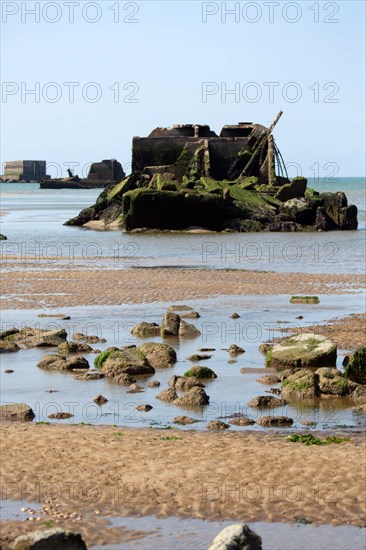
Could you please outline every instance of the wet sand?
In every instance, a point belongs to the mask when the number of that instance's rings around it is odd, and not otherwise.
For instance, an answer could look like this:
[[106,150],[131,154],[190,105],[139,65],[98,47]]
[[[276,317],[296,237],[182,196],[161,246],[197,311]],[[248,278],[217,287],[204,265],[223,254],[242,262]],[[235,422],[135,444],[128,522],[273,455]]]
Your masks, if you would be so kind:
[[[266,521],[293,522],[296,517],[306,518],[314,523],[365,525],[366,446],[364,435],[352,432],[351,441],[327,446],[305,446],[299,443],[291,443],[277,433],[204,433],[151,429],[136,430],[122,427],[56,426],[5,423],[0,426],[2,449],[2,498],[46,502],[49,509],[48,516],[55,524],[80,529],[90,543],[95,540],[95,519],[100,521],[103,515],[148,515],[193,517],[219,520]],[[2,524],[2,537],[9,537],[9,530],[14,521]],[[61,519],[59,514],[73,514],[83,520]],[[100,539],[108,537],[100,523]],[[18,528],[29,529],[29,522],[19,523]],[[114,538],[117,534],[113,531],[109,534]],[[340,437],[347,436],[343,430]]]
[[[205,298],[223,295],[244,295],[303,294],[307,295],[328,294],[341,294],[359,291],[365,287],[365,276],[357,275],[317,274],[258,272],[239,270],[215,270],[146,268],[130,269],[103,269],[97,265],[88,269],[81,269],[66,263],[63,267],[50,265],[28,264],[5,262],[7,269],[13,267],[15,271],[4,271],[1,277],[2,309],[26,309],[85,306],[90,305],[120,305],[128,303],[147,303],[157,301],[168,301],[172,302]],[[22,271],[22,264],[32,268],[32,271]]]

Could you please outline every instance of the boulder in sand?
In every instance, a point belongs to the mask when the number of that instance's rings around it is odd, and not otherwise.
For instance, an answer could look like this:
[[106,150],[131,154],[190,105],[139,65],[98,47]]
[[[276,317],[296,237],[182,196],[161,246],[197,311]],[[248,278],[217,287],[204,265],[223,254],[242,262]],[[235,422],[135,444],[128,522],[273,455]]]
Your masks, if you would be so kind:
[[247,524],[234,524],[223,529],[215,538],[207,550],[262,550],[262,538],[249,528]]
[[33,411],[30,406],[24,403],[13,403],[9,404],[5,404],[0,406],[0,421],[31,421],[34,419],[35,415]]

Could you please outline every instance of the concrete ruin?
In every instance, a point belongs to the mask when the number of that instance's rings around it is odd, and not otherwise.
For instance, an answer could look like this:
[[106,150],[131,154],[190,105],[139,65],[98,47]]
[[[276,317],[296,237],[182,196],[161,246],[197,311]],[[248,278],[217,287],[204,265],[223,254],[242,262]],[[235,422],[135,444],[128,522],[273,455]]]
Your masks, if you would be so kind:
[[134,137],[132,145],[132,172],[128,177],[104,190],[93,206],[84,210],[76,217],[65,223],[69,225],[83,225],[91,221],[100,221],[106,228],[113,223],[128,231],[155,230],[184,230],[198,227],[214,231],[278,231],[345,230],[357,228],[357,207],[349,204],[344,193],[320,193],[307,187],[307,178],[298,177],[290,181],[280,152],[271,133],[282,116],[280,111],[269,128],[249,122],[223,126],[219,136],[206,125],[187,124],[155,129],[146,137]]

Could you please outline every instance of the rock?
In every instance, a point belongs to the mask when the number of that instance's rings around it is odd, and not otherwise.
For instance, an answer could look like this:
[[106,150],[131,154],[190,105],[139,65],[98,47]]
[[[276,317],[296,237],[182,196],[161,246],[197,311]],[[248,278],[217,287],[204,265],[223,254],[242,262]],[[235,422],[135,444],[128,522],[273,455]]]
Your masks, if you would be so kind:
[[[148,375],[155,374],[155,369],[149,364],[145,355],[142,351],[136,348],[123,348],[119,350],[111,350],[108,354],[107,358],[102,362],[102,371],[105,376],[110,377],[116,377],[122,374],[128,374],[133,376],[140,375]],[[97,360],[99,356],[95,359]]]
[[194,354],[186,358],[188,360],[194,362],[198,362],[202,360],[207,360],[211,358],[212,356],[213,355],[201,354]]
[[366,385],[355,385],[357,386],[353,392],[352,393],[350,397],[359,404],[363,404],[366,403]]
[[80,356],[75,357],[68,359],[55,354],[53,355],[47,355],[40,360],[37,364],[38,368],[43,368],[49,370],[66,370],[68,371],[82,369],[89,369],[90,367],[88,361],[84,357]]
[[98,371],[92,371],[84,373],[75,375],[74,378],[77,380],[98,380],[104,378],[104,374]]
[[13,543],[12,550],[87,550],[87,547],[80,534],[69,531],[59,528],[54,528],[50,529],[36,531],[17,537]]
[[99,394],[94,400],[95,403],[99,405],[102,405],[108,402],[108,399],[103,396],[104,395]]
[[350,357],[347,355],[346,355],[343,360],[342,362],[342,366],[345,367],[349,364],[350,360]]
[[161,334],[163,337],[168,336],[178,336],[179,330],[180,320],[180,316],[173,312],[169,311],[165,313],[162,321],[161,330]]
[[58,345],[57,350],[58,354],[62,356],[66,356],[70,354],[81,353],[91,353],[94,351],[89,345],[85,343],[73,342],[67,342],[67,341],[60,344]]
[[206,387],[201,382],[199,378],[193,377],[189,377],[173,375],[169,381],[168,380],[168,385],[171,387],[180,391],[185,391],[189,390],[193,387],[195,386],[202,387]]
[[245,524],[234,524],[223,529],[215,538],[207,550],[262,550],[262,538],[253,531]]
[[74,415],[70,413],[64,412],[57,412],[48,415],[48,418],[53,419],[68,419],[73,417]]
[[202,352],[212,352],[217,350],[214,348],[201,348],[197,351]]
[[181,319],[195,319],[200,318],[200,314],[199,313],[195,311],[191,311],[191,312],[184,314],[181,315]]
[[147,386],[151,388],[158,387],[160,386],[160,382],[158,380],[154,380],[149,382],[148,381]]
[[20,348],[17,343],[12,341],[6,340],[0,340],[0,353],[9,353],[16,352],[20,350]]
[[240,347],[235,344],[231,344],[228,350],[230,354],[230,355],[235,356],[239,354],[245,353],[245,351],[244,349]]
[[270,343],[266,342],[265,343],[261,343],[258,349],[262,354],[266,355],[268,351],[272,350],[274,343]]
[[50,331],[38,329],[34,329],[30,327],[24,327],[23,329],[12,336],[12,342],[14,342],[21,348],[44,347],[55,347],[67,340],[67,332],[63,329],[54,330]]
[[302,315],[300,315],[295,318],[299,320],[300,320],[304,318]]
[[138,410],[144,412],[148,412],[154,408],[152,406],[148,404],[143,404],[145,405],[140,405],[135,408]]
[[231,359],[226,362],[229,364],[234,364],[238,361]]
[[311,421],[303,420],[304,421],[300,421],[300,425],[301,424],[305,426],[311,427],[316,426],[317,423],[315,421]]
[[0,405],[0,421],[31,421],[34,419],[35,415],[33,411],[30,406],[24,403],[14,403],[8,404]]
[[283,406],[287,404],[285,400],[280,399],[273,396],[258,396],[248,401],[248,406],[258,408],[271,408],[276,407]]
[[352,407],[352,411],[360,413],[366,413],[366,403],[364,404],[358,405],[354,407]]
[[346,366],[345,370],[344,375],[347,379],[360,384],[366,384],[366,347],[362,347],[357,349],[354,354],[352,360]]
[[233,319],[237,319],[241,317],[240,316],[238,313],[234,312],[230,317]]
[[217,378],[217,376],[215,372],[211,369],[207,367],[203,366],[194,366],[187,370],[184,374],[185,377],[193,377],[199,379]]
[[5,368],[4,373],[10,374],[8,373],[12,373],[15,371],[11,369],[6,369]]
[[1,234],[0,235],[0,240],[7,240],[7,237],[5,235]]
[[274,368],[277,370],[282,370],[290,368],[316,368],[325,366],[332,367],[336,365],[337,351],[336,345],[325,337],[317,334],[309,333],[301,333],[283,340],[277,344],[267,353],[266,360],[266,367]]
[[101,343],[105,343],[107,339],[99,337],[95,335],[86,335],[82,333],[74,333],[72,337],[75,340],[80,340],[86,342],[90,344]]
[[165,401],[171,402],[178,398],[178,396],[174,389],[172,388],[168,388],[164,390],[157,395],[156,398],[160,400]]
[[318,296],[292,296],[290,300],[290,303],[295,304],[319,304],[320,302]]
[[244,426],[251,425],[255,424],[255,421],[245,417],[241,416],[234,418],[228,422],[231,424],[237,426]]
[[208,396],[203,388],[197,386],[193,386],[184,396],[180,397],[173,402],[176,405],[180,406],[191,407],[202,406],[208,404],[209,400],[209,396]]
[[147,343],[136,348],[141,351],[145,356],[149,364],[156,369],[157,368],[169,368],[177,361],[177,357],[174,348],[166,344],[156,343]]
[[129,386],[129,390],[128,393],[139,393],[144,391],[144,388],[138,384],[137,383],[133,383]]
[[189,425],[200,421],[197,420],[186,416],[178,416],[173,419],[173,423],[183,425]]
[[206,426],[206,428],[209,430],[215,431],[216,430],[222,430],[230,428],[229,424],[226,423],[218,420],[211,420]]
[[295,177],[291,183],[281,186],[277,192],[275,197],[282,202],[285,202],[289,200],[300,197],[304,197],[307,185],[307,179],[303,177]]
[[17,328],[13,327],[11,328],[0,332],[0,339],[2,340],[7,339],[12,340],[7,337],[10,337],[20,332]]
[[302,369],[290,375],[282,381],[282,397],[287,400],[312,399],[320,395],[319,380],[319,375],[310,370],[306,369]]
[[155,323],[141,322],[140,321],[131,331],[131,333],[136,337],[141,338],[145,338],[157,336],[160,336],[161,329],[159,325]]
[[192,311],[193,309],[192,307],[185,305],[172,305],[168,307],[168,312],[183,311]]
[[334,368],[320,368],[315,371],[315,375],[319,377],[319,387],[321,394],[330,395],[342,396],[349,395],[357,389],[357,384],[351,381],[346,379],[341,372]]
[[274,374],[272,375],[265,375],[256,380],[259,382],[263,384],[267,384],[270,385],[280,383],[281,380],[280,377]]
[[201,335],[201,332],[192,324],[188,323],[182,319],[180,320],[179,329],[179,333],[178,333],[180,338],[195,338]]
[[293,419],[289,417],[283,416],[264,416],[260,418],[255,422],[259,425],[268,427],[269,426],[289,426],[293,424]]
[[113,382],[119,385],[125,385],[130,386],[135,383],[136,383],[136,379],[130,375],[128,374],[123,373],[113,377]]

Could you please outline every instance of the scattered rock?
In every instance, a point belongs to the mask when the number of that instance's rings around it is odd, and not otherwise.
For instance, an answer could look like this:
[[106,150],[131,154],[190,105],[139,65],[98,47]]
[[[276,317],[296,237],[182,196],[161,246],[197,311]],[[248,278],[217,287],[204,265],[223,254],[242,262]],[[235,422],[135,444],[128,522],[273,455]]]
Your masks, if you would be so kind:
[[168,385],[173,388],[180,391],[186,391],[190,389],[195,386],[201,387],[205,387],[203,383],[201,383],[200,379],[195,377],[189,377],[173,375],[168,382]]
[[4,373],[9,374],[14,372],[14,370],[10,369],[6,369],[5,368]]
[[181,311],[192,311],[193,309],[192,307],[185,305],[173,305],[168,307],[168,312]]
[[265,375],[256,380],[259,382],[263,384],[267,384],[270,385],[280,383],[281,381],[280,377],[274,374],[270,375]]
[[140,321],[131,331],[131,332],[135,337],[142,338],[146,338],[151,337],[160,336],[161,329],[159,325],[155,323],[141,322]]
[[296,317],[296,319],[301,320],[304,318],[302,315],[300,315]]
[[181,315],[181,319],[195,319],[200,318],[200,314],[199,313],[195,311],[191,311],[191,312],[184,314]]
[[140,405],[135,408],[138,410],[144,412],[148,412],[154,408],[152,406],[148,404],[143,404],[145,405]]
[[158,380],[154,380],[149,382],[148,381],[147,386],[151,388],[158,387],[160,386],[160,382]]
[[360,413],[366,413],[366,403],[364,404],[358,405],[354,407],[352,407],[352,411]]
[[21,331],[17,331],[15,334],[11,335],[11,341],[17,344],[20,348],[45,347],[55,347],[67,340],[67,332],[63,329],[54,330],[50,331],[38,329],[34,329],[30,327],[24,327]]
[[202,406],[208,404],[209,400],[209,396],[208,396],[203,388],[197,386],[193,386],[184,396],[180,397],[173,402],[176,405],[180,406],[191,407]]
[[81,369],[85,370],[90,368],[88,361],[84,357],[80,356],[75,357],[68,359],[55,354],[53,355],[47,355],[40,360],[37,364],[38,368],[43,368],[49,370],[64,370],[68,371]]
[[229,364],[234,364],[238,361],[231,359],[226,362]]
[[185,377],[193,377],[199,379],[217,378],[217,376],[215,372],[211,369],[207,367],[203,366],[194,366],[187,370],[184,374]]
[[119,385],[125,385],[129,386],[135,383],[136,383],[136,379],[130,375],[128,374],[123,373],[113,377],[113,382]]
[[87,550],[87,547],[80,534],[69,531],[59,528],[54,528],[52,529],[35,531],[18,537],[15,540],[12,546],[13,550],[46,550],[50,549],[55,550]]
[[320,302],[319,298],[316,296],[292,296],[290,300],[291,305],[292,304],[319,304]]
[[20,348],[17,343],[12,341],[6,340],[0,340],[0,353],[9,353],[16,352],[20,350]]
[[238,313],[234,312],[230,317],[233,319],[241,318],[240,317],[240,315]]
[[143,352],[136,348],[124,348],[117,350],[113,348],[104,352],[99,356],[97,356],[95,362],[97,367],[101,364],[101,368],[104,375],[108,377],[115,378],[122,374],[128,374],[133,376],[140,375],[148,375],[155,374],[155,369],[149,364],[145,355]]
[[201,335],[201,332],[192,324],[188,323],[185,321],[181,319],[180,321],[179,328],[179,337],[184,338],[195,338]]
[[280,399],[273,396],[258,396],[248,401],[248,406],[258,408],[270,408],[282,406],[286,405],[288,403],[284,400]]
[[49,415],[48,414],[48,418],[53,419],[68,419],[73,417],[74,415],[70,413],[64,412],[57,412]]
[[173,423],[183,425],[188,425],[198,422],[200,421],[186,416],[178,416],[173,419]]
[[206,427],[209,430],[215,431],[213,430],[222,430],[230,428],[229,424],[226,423],[218,420],[213,420],[207,423]]
[[299,422],[301,423],[300,424],[304,425],[305,426],[312,427],[317,425],[318,424],[314,421],[310,421],[304,420]]
[[203,360],[207,360],[211,358],[212,356],[213,355],[201,354],[194,354],[192,355],[187,357],[186,359],[193,362],[198,362]]
[[217,350],[214,348],[201,348],[197,351],[202,352],[212,352]]
[[104,378],[104,374],[98,371],[93,371],[95,370],[75,375],[74,378],[77,380],[98,380]]
[[240,417],[233,418],[233,419],[229,421],[229,425],[230,424],[237,426],[244,426],[251,425],[255,424],[255,421],[246,417],[242,416],[238,416]]
[[13,403],[11,404],[0,405],[0,421],[31,421],[34,419],[35,415],[33,411],[30,406],[24,403]]
[[336,367],[337,349],[336,345],[325,337],[317,334],[309,333],[302,333],[285,339],[273,346],[272,350],[267,352],[266,361],[266,366],[280,370],[295,368]]
[[144,388],[138,384],[137,383],[133,383],[129,386],[129,390],[128,393],[139,393],[144,391]]
[[58,354],[62,356],[67,356],[71,354],[82,353],[91,353],[94,351],[89,345],[85,343],[73,342],[72,341],[68,342],[67,341],[60,344],[58,345],[57,350]]
[[366,347],[363,347],[356,350],[351,361],[346,366],[344,375],[348,379],[354,382],[361,384],[366,384]]
[[7,237],[5,235],[1,234],[0,235],[0,240],[7,240]]
[[177,361],[177,357],[174,348],[166,344],[156,343],[147,343],[138,347],[137,349],[142,352],[145,356],[149,364],[156,369],[157,368],[169,368]]
[[289,417],[283,416],[263,416],[256,421],[257,424],[263,426],[284,426],[288,425],[289,426],[293,424],[293,419]]
[[99,405],[102,405],[108,402],[108,399],[103,396],[104,395],[99,394],[94,400],[95,403]]
[[240,347],[235,344],[230,345],[230,346],[228,350],[230,354],[234,356],[240,354],[245,353],[245,351],[244,349]]
[[266,343],[261,343],[258,349],[262,354],[266,355],[268,351],[272,350],[274,344],[273,343],[265,342]]
[[285,378],[282,383],[282,397],[289,400],[312,399],[320,395],[319,382],[319,375],[308,369],[301,369]]
[[12,336],[19,333],[20,332],[17,328],[13,327],[11,328],[0,332],[0,339],[2,340],[7,339]]
[[334,368],[325,368],[318,368],[315,373],[319,380],[319,389],[321,394],[328,395],[342,396],[349,395],[357,389],[357,383],[351,381],[344,377],[341,372]]
[[210,545],[208,550],[262,550],[262,538],[249,528],[247,524],[233,524],[222,530],[216,537]]
[[178,396],[174,389],[172,388],[167,388],[161,392],[155,397],[158,399],[164,401],[172,402],[178,398]]
[[161,331],[161,336],[178,336],[179,330],[180,320],[180,316],[172,311],[165,312],[162,322]]
[[86,342],[90,344],[101,343],[105,343],[106,339],[105,338],[101,338],[95,335],[86,335],[82,333],[74,333],[72,337],[74,341],[75,340],[79,340]]

